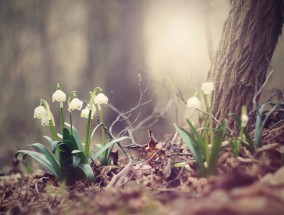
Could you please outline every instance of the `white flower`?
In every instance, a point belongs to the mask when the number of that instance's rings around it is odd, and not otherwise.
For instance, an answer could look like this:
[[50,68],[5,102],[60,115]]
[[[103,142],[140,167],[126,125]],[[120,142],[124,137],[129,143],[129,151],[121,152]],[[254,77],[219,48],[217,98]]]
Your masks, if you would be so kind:
[[[94,104],[92,106],[93,113],[95,114],[96,112],[96,108]],[[90,109],[90,105],[88,103],[87,108]]]
[[194,97],[190,97],[187,102],[187,107],[189,108],[193,108],[201,110],[201,104],[199,100],[196,96],[192,96]]
[[47,111],[43,106],[39,106],[35,108],[34,113],[34,118],[41,119],[46,116],[47,116]]
[[82,101],[77,98],[73,98],[75,99],[71,99],[73,100],[70,102],[68,110],[71,112],[71,110],[73,110],[78,109],[76,110],[81,110],[83,103]]
[[[89,112],[90,110],[86,105],[85,109],[82,110],[80,116],[83,118],[88,118],[89,116]],[[93,119],[94,115],[96,110],[94,106],[93,105],[93,110],[91,114],[91,119]]]
[[49,120],[47,116],[44,116],[41,120],[41,125],[44,126],[49,126]]
[[53,103],[55,101],[61,102],[65,102],[66,100],[66,94],[61,90],[57,90],[53,93],[52,98]]
[[246,126],[249,119],[247,115],[246,114],[242,114],[241,117],[241,127],[245,127]]
[[103,104],[107,104],[108,103],[108,99],[103,93],[99,93],[99,94],[95,96],[94,101],[95,104],[99,105]]
[[212,93],[214,89],[214,85],[213,82],[206,82],[202,84],[201,89],[202,90],[204,94],[208,95]]

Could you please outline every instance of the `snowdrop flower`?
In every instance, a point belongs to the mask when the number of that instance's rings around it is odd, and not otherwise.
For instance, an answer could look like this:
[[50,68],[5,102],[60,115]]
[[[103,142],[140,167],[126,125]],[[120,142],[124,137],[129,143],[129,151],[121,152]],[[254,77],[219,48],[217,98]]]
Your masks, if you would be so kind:
[[214,89],[214,85],[213,82],[206,82],[202,84],[201,89],[202,90],[204,94],[208,95],[212,93]]
[[99,94],[95,96],[94,101],[94,103],[98,105],[99,110],[101,110],[101,106],[99,105],[103,104],[107,104],[108,103],[108,99],[103,93],[99,93]]
[[76,110],[81,110],[83,103],[82,101],[77,98],[76,98],[72,99],[72,100],[69,105],[69,108],[68,109],[70,113],[72,110],[78,109]]
[[56,101],[61,102],[65,102],[66,100],[66,94],[61,90],[59,89],[55,91],[52,96],[52,100],[53,102]]
[[94,101],[95,104],[99,105],[103,104],[107,104],[108,103],[108,99],[103,93],[99,93],[99,94],[95,96]]
[[41,119],[46,116],[48,115],[47,111],[43,106],[39,106],[35,108],[34,113],[34,118]]
[[46,116],[44,116],[41,120],[41,125],[44,126],[49,126],[49,118]]
[[201,104],[199,100],[196,96],[192,96],[194,97],[190,97],[187,102],[187,107],[189,108],[193,108],[201,110]]
[[[86,106],[85,109],[82,110],[80,116],[83,118],[87,118],[87,120],[89,116],[89,112],[90,110],[88,106]],[[96,111],[96,109],[93,105],[93,109],[91,114],[91,118],[92,120]]]
[[241,117],[241,127],[245,127],[246,126],[249,119],[247,115],[248,114],[242,114]]

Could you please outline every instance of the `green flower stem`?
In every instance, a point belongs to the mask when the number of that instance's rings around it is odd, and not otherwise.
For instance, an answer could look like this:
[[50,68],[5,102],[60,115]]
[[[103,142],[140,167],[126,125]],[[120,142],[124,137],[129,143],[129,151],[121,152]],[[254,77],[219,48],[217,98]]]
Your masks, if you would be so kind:
[[[101,109],[100,105],[97,106],[99,106],[98,110],[99,108],[100,120],[102,132],[102,136],[103,146],[106,145],[105,133],[104,126],[103,114]],[[107,156],[108,154],[108,150],[105,150],[104,155],[104,160],[108,160]]]
[[73,135],[72,122],[72,112],[70,110],[69,114],[70,124],[71,135]]
[[91,118],[92,110],[90,110],[89,113],[88,119],[87,130],[85,142],[85,150],[84,152],[86,157],[88,157],[90,148],[90,144],[91,130]]
[[52,120],[49,120],[50,127],[53,137],[53,139],[57,141],[58,139],[58,138],[55,126],[53,124]]
[[212,108],[211,95],[209,95],[208,100],[208,106],[209,112],[208,110],[209,114],[208,116],[209,118],[209,132],[210,138],[210,142],[212,145],[214,141],[213,130],[213,125],[212,112]]
[[65,126],[64,121],[64,115],[63,106],[63,102],[60,102],[60,110],[61,116],[61,120],[62,130]]
[[209,123],[210,125],[209,121],[210,117],[208,111],[208,104],[207,97],[208,96],[204,95],[202,97],[203,104],[206,111],[206,112],[207,113],[203,112],[204,116],[203,114],[204,124],[205,132],[204,136],[206,145],[205,146],[205,159],[208,166],[209,163],[209,144],[212,142],[209,142],[209,136],[210,128],[211,130]]

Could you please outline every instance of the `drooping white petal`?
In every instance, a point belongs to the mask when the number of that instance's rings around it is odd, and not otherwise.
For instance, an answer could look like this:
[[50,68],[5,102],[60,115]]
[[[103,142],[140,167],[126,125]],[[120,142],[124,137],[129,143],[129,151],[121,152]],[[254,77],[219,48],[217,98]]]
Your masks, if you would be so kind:
[[201,110],[201,104],[199,100],[196,96],[192,96],[194,97],[190,97],[187,102],[187,107],[190,108],[194,108],[200,110]]
[[204,94],[208,95],[212,93],[214,89],[214,85],[213,82],[206,82],[202,84],[201,89],[202,90]]
[[[89,117],[89,113],[90,109],[87,107],[85,107],[81,112],[80,116],[83,118],[88,118]],[[93,110],[91,114],[91,119],[93,119],[95,111]]]
[[47,116],[44,116],[41,120],[41,125],[44,126],[49,126],[49,120]]
[[35,108],[34,111],[34,118],[41,119],[46,116],[47,116],[47,111],[43,106],[39,106]]
[[66,100],[66,94],[61,90],[57,90],[53,93],[52,98],[53,103],[55,101],[61,102],[65,102]]
[[108,102],[108,98],[102,93],[99,93],[94,99],[94,103],[98,105],[105,104],[109,103]]
[[[95,114],[96,112],[96,108],[94,104],[92,106],[92,113]],[[87,108],[90,109],[90,105],[88,103]]]
[[83,103],[82,101],[77,98],[73,98],[75,99],[71,99],[73,100],[70,102],[68,110],[70,111],[73,110],[78,109],[76,110],[81,110]]

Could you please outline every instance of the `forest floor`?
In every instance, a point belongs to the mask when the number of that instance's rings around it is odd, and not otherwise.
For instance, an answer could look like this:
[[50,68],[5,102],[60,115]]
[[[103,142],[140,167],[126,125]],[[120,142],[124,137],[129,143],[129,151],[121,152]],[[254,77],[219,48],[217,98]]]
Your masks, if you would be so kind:
[[[284,140],[283,135],[283,125],[280,135],[269,135],[265,137],[268,143],[261,148],[252,156],[244,150],[237,158],[232,157],[230,146],[223,147],[219,161],[219,175],[207,178],[199,178],[196,165],[187,149],[177,137],[172,137],[163,143],[158,143],[152,136],[147,144],[138,148],[128,149],[129,159],[125,158],[119,159],[118,164],[102,167],[93,164],[93,169],[96,174],[96,178],[93,184],[88,185],[81,181],[70,187],[65,187],[59,184],[53,176],[41,169],[28,176],[20,170],[18,162],[14,163],[12,167],[2,169],[0,173],[0,214],[120,214],[145,214],[204,215],[225,214],[236,215],[240,214],[261,215],[284,215],[284,187],[283,144]],[[187,164],[182,167],[175,167],[175,164],[184,160]]]

